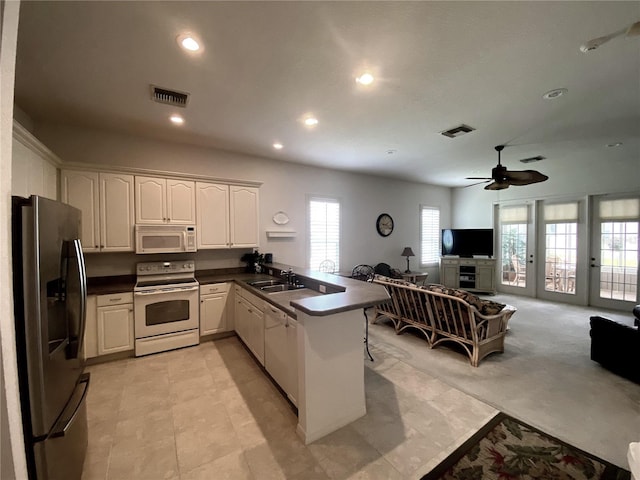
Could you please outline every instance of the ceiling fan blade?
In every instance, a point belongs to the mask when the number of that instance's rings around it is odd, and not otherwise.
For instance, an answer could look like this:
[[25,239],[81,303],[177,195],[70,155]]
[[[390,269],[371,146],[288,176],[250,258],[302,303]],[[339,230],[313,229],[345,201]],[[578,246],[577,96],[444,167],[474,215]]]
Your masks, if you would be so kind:
[[492,178],[490,177],[465,177],[465,179],[478,180],[492,180]]
[[500,190],[505,189],[509,187],[509,183],[495,181],[484,187],[485,190]]
[[634,23],[629,26],[607,35],[592,39],[586,42],[580,46],[580,51],[586,53],[594,50],[598,48],[605,43],[609,42],[611,40],[621,36],[632,37],[640,35],[640,21]]
[[[489,178],[484,178],[486,179],[482,179],[482,181],[473,183],[465,186],[463,188],[471,187],[477,185],[487,183],[493,180]],[[478,177],[466,177],[469,179],[476,179],[480,180],[482,178]]]
[[518,186],[523,186],[541,182],[546,181],[549,177],[537,171],[531,170],[524,170],[522,171],[507,171],[505,174],[505,181],[511,185]]

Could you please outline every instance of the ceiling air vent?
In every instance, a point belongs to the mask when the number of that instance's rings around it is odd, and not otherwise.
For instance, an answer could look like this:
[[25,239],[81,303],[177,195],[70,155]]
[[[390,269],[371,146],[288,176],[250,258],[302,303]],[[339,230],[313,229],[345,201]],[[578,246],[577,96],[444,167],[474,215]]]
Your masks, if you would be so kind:
[[152,98],[155,102],[181,107],[186,107],[189,97],[189,93],[180,92],[159,87],[151,85],[152,94]]
[[464,124],[439,133],[450,138],[454,138],[458,137],[475,130],[474,128]]
[[521,161],[519,162],[526,163],[531,163],[540,161],[546,159],[546,157],[538,155],[538,156],[531,157],[519,160]]

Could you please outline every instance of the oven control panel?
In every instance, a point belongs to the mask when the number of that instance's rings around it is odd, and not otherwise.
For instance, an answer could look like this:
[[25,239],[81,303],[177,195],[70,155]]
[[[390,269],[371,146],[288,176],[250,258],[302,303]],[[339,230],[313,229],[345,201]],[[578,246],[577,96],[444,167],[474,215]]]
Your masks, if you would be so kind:
[[136,269],[137,275],[161,275],[181,273],[191,273],[195,272],[195,262],[191,260],[182,260],[184,261],[161,262],[150,262],[138,263]]

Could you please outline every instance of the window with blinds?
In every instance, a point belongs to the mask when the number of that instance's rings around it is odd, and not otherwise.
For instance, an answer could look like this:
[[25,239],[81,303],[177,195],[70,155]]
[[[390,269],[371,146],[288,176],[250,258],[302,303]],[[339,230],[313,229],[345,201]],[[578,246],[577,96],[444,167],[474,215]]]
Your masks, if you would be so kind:
[[326,260],[330,260],[334,262],[337,271],[339,268],[340,232],[340,204],[337,199],[327,198],[310,198],[309,203],[309,259],[309,268],[314,269],[319,269],[320,263]]
[[430,264],[438,263],[440,255],[440,220],[439,222],[440,213],[439,208],[433,207],[421,206],[420,234],[421,250],[421,266],[426,266]]

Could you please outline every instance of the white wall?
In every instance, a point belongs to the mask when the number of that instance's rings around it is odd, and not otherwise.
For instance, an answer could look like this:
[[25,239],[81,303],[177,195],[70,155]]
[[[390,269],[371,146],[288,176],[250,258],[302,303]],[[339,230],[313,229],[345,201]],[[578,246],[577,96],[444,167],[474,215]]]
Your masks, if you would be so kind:
[[20,1],[1,1],[0,7],[0,146],[0,309],[3,313],[0,317],[0,358],[1,364],[0,387],[0,479],[27,478],[18,390],[12,290],[10,198],[11,190],[13,107],[16,47]]
[[[404,246],[411,246],[417,254],[419,247],[419,208],[421,204],[440,207],[443,227],[448,227],[451,213],[449,188],[406,182],[313,167],[185,145],[165,142],[89,129],[81,129],[49,124],[36,124],[36,136],[65,162],[80,162],[100,165],[121,166],[212,176],[228,179],[258,181],[263,183],[260,189],[261,252],[272,252],[276,262],[306,267],[306,202],[309,195],[323,195],[341,198],[342,208],[342,249],[341,270],[349,270],[358,263],[374,264],[384,262],[399,268],[406,268],[405,258],[400,256]],[[98,263],[110,269],[110,273],[131,273],[131,262],[140,261],[140,256],[121,254],[111,261],[99,255],[89,255],[87,262],[91,275],[105,270]],[[296,239],[267,239],[265,230],[281,228],[271,220],[277,211],[286,211],[291,221],[285,227],[297,231]],[[233,260],[228,253],[215,252],[198,252],[198,257],[211,268],[229,265]],[[395,230],[389,237],[383,238],[376,233],[375,224],[378,214],[388,212],[395,220]],[[418,258],[413,258],[411,262],[412,269],[418,269]],[[431,278],[437,278],[437,269],[433,268]],[[236,252],[236,260],[245,252]]]

